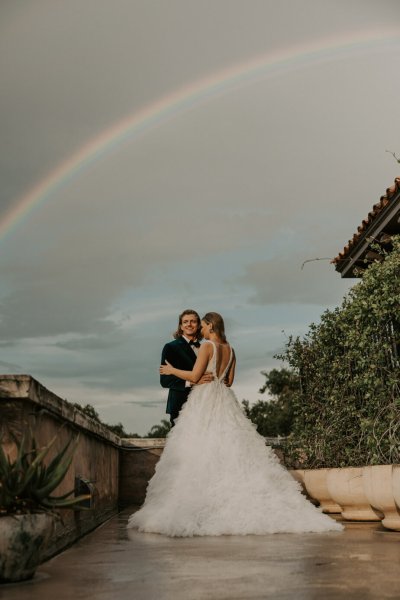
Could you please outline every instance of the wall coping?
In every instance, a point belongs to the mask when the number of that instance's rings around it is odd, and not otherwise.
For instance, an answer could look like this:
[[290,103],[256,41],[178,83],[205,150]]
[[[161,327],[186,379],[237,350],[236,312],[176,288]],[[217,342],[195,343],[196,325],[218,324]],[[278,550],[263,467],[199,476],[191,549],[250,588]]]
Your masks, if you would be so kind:
[[166,438],[121,438],[121,444],[123,448],[144,448],[148,449],[159,448],[163,448],[166,442]]
[[91,433],[118,447],[121,447],[121,439],[107,428],[103,425],[92,419],[46,388],[30,375],[24,374],[0,374],[0,402],[6,400],[29,401],[57,417]]

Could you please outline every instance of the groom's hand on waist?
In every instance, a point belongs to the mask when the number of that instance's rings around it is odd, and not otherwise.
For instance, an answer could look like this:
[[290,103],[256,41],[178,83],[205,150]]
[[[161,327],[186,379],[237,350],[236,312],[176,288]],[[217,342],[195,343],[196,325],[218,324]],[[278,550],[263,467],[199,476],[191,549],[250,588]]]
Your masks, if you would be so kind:
[[212,372],[205,372],[199,380],[196,385],[200,385],[202,384],[209,383],[214,380],[214,374],[213,376]]

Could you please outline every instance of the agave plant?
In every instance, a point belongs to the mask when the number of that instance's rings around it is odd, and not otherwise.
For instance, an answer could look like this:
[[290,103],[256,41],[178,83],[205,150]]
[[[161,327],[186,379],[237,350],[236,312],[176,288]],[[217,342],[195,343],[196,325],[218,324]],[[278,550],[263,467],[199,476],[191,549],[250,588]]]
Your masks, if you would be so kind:
[[70,466],[79,440],[79,435],[74,440],[71,438],[60,452],[46,465],[44,461],[57,438],[57,434],[45,447],[39,448],[31,432],[28,437],[25,433],[19,441],[12,435],[17,448],[17,455],[15,460],[11,461],[9,456],[5,453],[0,443],[0,516],[5,515],[32,512],[39,510],[53,510],[57,508],[69,508],[82,509],[79,503],[90,498],[90,494],[71,497],[75,490],[54,498],[51,494],[64,478]]

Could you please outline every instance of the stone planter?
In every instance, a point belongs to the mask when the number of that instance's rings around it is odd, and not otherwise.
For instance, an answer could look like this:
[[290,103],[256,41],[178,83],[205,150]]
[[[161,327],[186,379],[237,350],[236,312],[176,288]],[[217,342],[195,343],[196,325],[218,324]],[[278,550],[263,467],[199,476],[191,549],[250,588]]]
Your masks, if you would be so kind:
[[382,523],[386,528],[400,531],[400,510],[396,504],[394,493],[394,488],[397,492],[399,488],[399,475],[397,466],[391,465],[374,465],[363,468],[363,482],[366,495],[370,504],[374,509],[382,512],[384,516]]
[[16,515],[0,517],[0,583],[22,581],[31,578],[40,562],[42,554],[52,534],[54,523],[54,516],[46,513],[36,513],[32,514]]
[[307,492],[311,497],[319,502],[323,512],[326,513],[340,513],[342,510],[341,506],[333,500],[328,489],[327,482],[327,478],[328,472],[332,469],[307,469],[304,474],[304,482]]
[[400,466],[399,464],[396,464],[392,465],[392,487],[393,495],[397,509],[400,511]]
[[383,514],[371,507],[364,489],[363,480],[363,469],[360,467],[348,467],[344,468],[332,468],[327,476],[327,486],[333,500],[337,502],[342,508],[342,517],[347,520],[364,521],[379,521],[383,518]]
[[292,469],[288,471],[294,479],[300,483],[304,491],[305,491],[305,482],[304,484],[305,470],[303,469]]
[[289,470],[289,472],[294,479],[301,485],[301,492],[312,504],[317,505],[319,504],[319,501],[309,495],[305,483],[305,476],[306,470],[302,469],[291,469],[293,470]]

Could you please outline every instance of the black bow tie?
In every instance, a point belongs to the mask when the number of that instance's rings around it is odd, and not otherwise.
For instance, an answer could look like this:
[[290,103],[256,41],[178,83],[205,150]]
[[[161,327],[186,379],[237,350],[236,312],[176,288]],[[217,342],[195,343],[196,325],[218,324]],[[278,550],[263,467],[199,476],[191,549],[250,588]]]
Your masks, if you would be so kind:
[[199,348],[200,346],[200,342],[196,341],[190,341],[189,344],[190,342],[190,346],[195,346],[193,347]]

